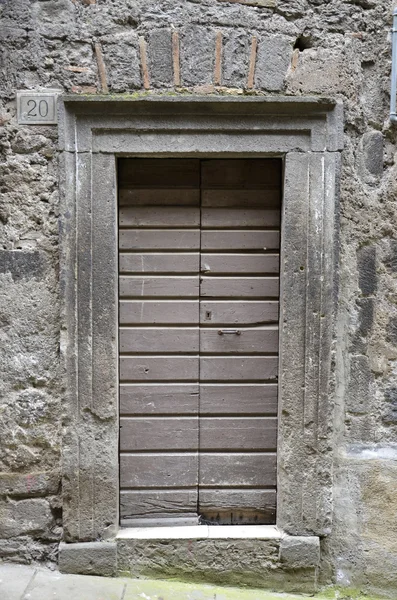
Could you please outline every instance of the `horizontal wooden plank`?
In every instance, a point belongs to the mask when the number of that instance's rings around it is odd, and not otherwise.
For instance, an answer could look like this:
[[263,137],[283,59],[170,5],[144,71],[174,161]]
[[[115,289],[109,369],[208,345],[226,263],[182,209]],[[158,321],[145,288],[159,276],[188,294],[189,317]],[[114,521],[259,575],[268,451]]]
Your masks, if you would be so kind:
[[175,487],[180,488],[197,486],[198,476],[198,453],[163,454],[159,453],[150,453],[148,454],[131,454],[129,455],[121,454],[120,459],[120,484],[121,488],[159,488],[163,487],[170,488]]
[[206,511],[217,510],[221,511],[228,510],[254,510],[259,511],[266,510],[270,510],[274,511],[276,506],[276,491],[269,489],[255,489],[251,490],[245,489],[209,489],[199,486],[199,511]]
[[279,254],[215,254],[201,253],[201,264],[200,268],[202,273],[211,274],[252,274],[279,273]]
[[158,301],[148,300],[144,301],[134,300],[123,300],[120,302],[119,315],[119,320],[121,325],[128,325],[141,324],[145,325],[156,324],[189,324],[193,325],[199,322],[199,301]]
[[124,188],[119,191],[119,207],[140,205],[153,206],[200,206],[200,189],[180,189],[176,188],[164,189],[144,189]]
[[119,346],[120,352],[127,353],[158,353],[162,354],[169,353],[190,353],[199,351],[199,328],[131,328],[125,329],[121,328],[119,332]]
[[246,227],[278,227],[280,224],[280,210],[253,209],[221,208],[203,208],[201,212],[201,222],[203,227],[212,228],[218,227],[220,228],[237,227],[235,228]]
[[235,354],[262,353],[274,353],[278,352],[278,341],[279,337],[278,326],[258,329],[238,329],[239,334],[218,334],[223,329],[202,329],[200,333],[200,352],[206,353],[206,352],[226,354],[235,353]]
[[220,525],[228,524],[235,525],[242,525],[275,524],[276,520],[276,490],[248,490],[208,489],[199,487],[199,513],[201,518],[201,522]]
[[266,380],[276,380],[278,373],[278,357],[257,357],[253,356],[247,357],[208,357],[202,356],[200,359],[200,381],[236,381],[253,380],[257,381]]
[[201,234],[201,249],[206,251],[210,250],[214,250],[218,251],[223,250],[275,250],[279,249],[280,243],[280,234],[278,231],[266,230],[233,231],[215,230],[204,230]]
[[143,356],[141,357],[120,357],[119,361],[120,367],[120,381],[173,381],[198,380],[199,368],[199,361],[198,357],[191,356],[177,357],[159,357]]
[[126,275],[119,278],[119,297],[143,297],[147,298],[160,296],[167,297],[198,297],[199,293],[199,276],[142,276],[136,276]]
[[199,418],[198,417],[145,417],[141,418],[127,417],[121,417],[120,422],[120,451],[144,451],[151,450],[155,451],[164,450],[170,451],[181,450],[187,450],[191,451],[198,450],[199,440]]
[[278,398],[278,388],[277,384],[246,384],[242,385],[234,384],[212,384],[202,383],[200,386],[200,415],[219,414],[277,414]]
[[138,226],[147,227],[185,227],[189,228],[200,225],[200,209],[196,207],[164,206],[155,207],[147,206],[136,206],[132,207],[121,207],[119,211],[119,225],[122,227],[134,227]]
[[200,417],[200,422],[199,445],[200,451],[209,451],[214,450],[218,451],[259,450],[275,450],[277,442],[277,418],[271,417],[257,417],[253,418],[247,417],[238,418],[234,417]]
[[261,298],[279,298],[279,277],[207,277],[203,276],[201,280],[200,289],[200,293],[202,297],[225,298],[248,298],[252,297]]
[[210,453],[200,452],[199,475],[199,484],[208,487],[270,487],[276,485],[276,455],[272,453]]
[[118,158],[118,175],[120,188],[130,187],[199,187],[200,183],[200,160],[192,158]]
[[119,253],[119,273],[196,273],[199,267],[199,253],[192,253],[150,253],[146,254],[136,253]]
[[139,518],[171,517],[175,515],[182,515],[188,513],[193,513],[197,511],[198,493],[197,488],[182,490],[157,490],[121,491],[120,496],[120,514],[121,518]]
[[201,185],[203,189],[210,188],[223,188],[227,187],[236,188],[251,188],[266,187],[270,185],[281,186],[282,163],[281,159],[263,158],[258,159],[210,159],[201,161]]
[[168,230],[160,229],[122,229],[119,233],[119,248],[122,250],[137,250],[141,251],[148,250],[192,250],[200,248],[200,231],[197,229],[181,229],[183,230],[173,229]]
[[281,201],[281,191],[278,187],[274,189],[258,189],[254,190],[248,189],[224,189],[202,190],[202,207],[216,207],[265,208],[267,209],[272,208],[279,209]]
[[121,384],[119,390],[120,415],[130,414],[198,414],[199,396],[199,384],[166,384],[164,383],[160,385],[152,384]]
[[279,306],[277,301],[264,301],[260,302],[252,301],[213,301],[207,300],[200,302],[200,323],[211,325],[237,325],[241,326],[253,324],[258,324],[278,322],[278,308]]

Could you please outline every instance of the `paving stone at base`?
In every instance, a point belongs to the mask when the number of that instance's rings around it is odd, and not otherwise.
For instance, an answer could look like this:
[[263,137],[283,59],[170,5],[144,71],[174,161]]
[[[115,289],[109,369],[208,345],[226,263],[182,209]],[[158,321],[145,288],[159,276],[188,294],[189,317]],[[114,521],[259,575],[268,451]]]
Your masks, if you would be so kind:
[[262,590],[254,590],[231,588],[224,588],[201,584],[191,584],[175,582],[153,581],[142,581],[134,580],[127,584],[123,600],[212,600],[302,600],[305,598],[301,596],[270,593]]
[[290,569],[279,562],[279,540],[246,539],[117,539],[118,570],[120,575],[129,575],[134,578],[176,580],[187,582],[205,583],[224,586],[260,588],[260,589],[294,593],[314,593],[316,585],[315,567]]
[[[53,573],[39,570],[36,574],[28,589],[20,600],[121,600],[125,585],[124,581],[116,579],[87,576],[69,575],[63,575],[57,572]],[[10,600],[19,600],[19,597],[15,596],[10,598]]]
[[34,576],[35,570],[30,567],[27,567],[19,565],[0,565],[0,600],[19,600],[27,588],[29,583]]

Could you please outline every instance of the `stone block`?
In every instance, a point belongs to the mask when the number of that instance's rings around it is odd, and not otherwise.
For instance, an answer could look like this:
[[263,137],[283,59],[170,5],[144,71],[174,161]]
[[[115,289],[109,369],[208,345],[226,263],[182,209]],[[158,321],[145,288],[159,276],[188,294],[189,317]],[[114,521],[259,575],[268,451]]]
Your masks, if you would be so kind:
[[286,536],[281,540],[280,549],[280,560],[287,568],[294,569],[299,569],[319,566],[320,560],[320,541],[318,536]]
[[171,48],[171,29],[165,28],[151,31],[149,35],[149,62],[150,82],[152,87],[161,87],[162,84],[169,85],[173,82],[172,46]]
[[369,246],[364,246],[357,251],[357,263],[359,274],[359,285],[362,295],[370,295],[375,293],[377,289],[376,257],[376,247],[373,245]]
[[31,534],[43,536],[53,524],[53,518],[49,504],[45,499],[26,499],[15,502],[10,502],[0,506],[0,538],[10,538],[25,534]]
[[59,570],[63,573],[110,576],[115,576],[117,569],[117,551],[115,542],[83,542],[73,544],[61,543],[59,547],[59,552],[58,556],[59,564]]
[[282,36],[268,36],[259,42],[256,69],[255,86],[260,89],[264,89],[270,91],[279,91],[283,89],[285,80],[290,63],[292,51],[292,44],[288,37]]
[[360,150],[359,154],[360,158],[360,173],[363,180],[368,184],[375,183],[383,173],[383,134],[379,131],[372,131],[364,134],[360,143]]
[[42,472],[34,473],[27,474],[13,473],[0,473],[0,496],[25,497],[53,495],[57,494],[60,484],[60,476],[59,472]]
[[215,59],[215,39],[216,35],[215,31],[202,27],[193,25],[187,27],[183,32],[181,38],[181,63],[182,85],[194,86],[207,84],[211,84],[213,80],[214,65]]
[[350,377],[346,400],[346,408],[348,412],[358,415],[361,414],[366,414],[370,409],[370,401],[371,397],[370,390],[371,383],[373,382],[373,376],[370,369],[368,358],[362,355],[352,356],[350,364]]
[[0,250],[0,273],[5,273],[10,272],[14,281],[17,281],[23,278],[42,277],[45,267],[45,263],[44,256],[38,251]]

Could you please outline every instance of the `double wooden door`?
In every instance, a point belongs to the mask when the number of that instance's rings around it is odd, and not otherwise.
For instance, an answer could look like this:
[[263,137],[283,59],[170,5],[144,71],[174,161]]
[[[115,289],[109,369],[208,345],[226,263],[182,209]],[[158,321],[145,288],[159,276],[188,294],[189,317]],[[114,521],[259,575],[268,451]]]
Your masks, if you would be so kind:
[[277,406],[281,161],[277,159],[132,159],[119,159],[119,253],[120,449],[121,521],[123,525],[213,522],[234,524],[275,522]]

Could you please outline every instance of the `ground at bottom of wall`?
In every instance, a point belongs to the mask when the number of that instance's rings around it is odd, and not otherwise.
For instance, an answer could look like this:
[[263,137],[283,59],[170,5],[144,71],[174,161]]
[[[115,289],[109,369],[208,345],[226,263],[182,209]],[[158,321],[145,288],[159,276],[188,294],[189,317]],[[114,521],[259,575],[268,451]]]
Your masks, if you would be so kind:
[[67,575],[41,567],[34,567],[1,563],[0,568],[0,600],[301,600],[311,598],[315,600],[376,600],[376,597],[361,596],[356,593],[330,590],[324,593],[315,596],[274,593],[261,590],[230,588],[199,584],[190,584],[170,581],[150,580],[142,580],[74,575]]

